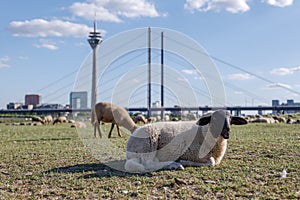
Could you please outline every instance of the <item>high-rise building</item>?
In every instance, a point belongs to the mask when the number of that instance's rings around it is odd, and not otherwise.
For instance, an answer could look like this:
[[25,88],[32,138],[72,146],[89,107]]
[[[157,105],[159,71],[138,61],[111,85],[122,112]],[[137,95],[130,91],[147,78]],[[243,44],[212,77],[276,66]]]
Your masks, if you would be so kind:
[[[279,100],[272,100],[272,106],[280,106],[278,105],[282,106],[293,107],[300,106],[300,102],[296,102],[292,99],[288,99],[286,103],[284,103],[284,102],[280,104]],[[290,109],[286,111],[287,114],[291,114],[299,112],[299,110],[294,110]],[[275,114],[278,112],[275,110],[273,110],[273,114]]]
[[88,93],[85,91],[80,91],[76,92],[71,92],[70,95],[70,104],[71,108],[76,109],[87,109],[87,97]]
[[295,104],[293,99],[288,99],[287,101],[287,105],[290,106],[296,105]]
[[[272,100],[272,106],[279,106],[280,102],[279,100]],[[272,110],[272,114],[277,114],[277,110]]]
[[272,100],[272,106],[279,106],[280,103],[279,100]]
[[26,106],[31,105],[35,106],[39,104],[40,104],[41,96],[37,94],[28,94],[26,95],[25,96],[25,105],[28,105]]
[[[157,102],[152,103],[152,108],[161,108],[161,102],[159,101],[155,101]],[[161,112],[159,111],[152,111],[151,114],[153,115],[157,115]]]

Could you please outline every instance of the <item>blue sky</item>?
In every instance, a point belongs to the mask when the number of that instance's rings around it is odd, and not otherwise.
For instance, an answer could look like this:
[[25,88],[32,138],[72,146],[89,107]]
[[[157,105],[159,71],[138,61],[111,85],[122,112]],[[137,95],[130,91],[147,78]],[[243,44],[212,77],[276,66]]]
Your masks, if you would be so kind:
[[[79,69],[86,61],[91,52],[91,48],[87,42],[87,37],[93,26],[93,21],[96,15],[98,29],[102,34],[104,42],[115,35],[128,30],[144,27],[158,27],[175,30],[190,37],[201,45],[213,58],[221,77],[224,82],[228,105],[256,105],[271,104],[271,99],[278,99],[283,102],[290,98],[300,102],[300,84],[299,80],[300,68],[300,30],[299,26],[300,16],[300,1],[286,0],[188,0],[184,1],[158,0],[99,0],[77,1],[63,0],[40,1],[34,0],[21,1],[13,0],[3,0],[0,9],[0,45],[0,81],[1,87],[0,108],[5,108],[8,102],[24,102],[25,94],[37,93],[41,95],[43,103],[55,103],[68,104],[69,98],[69,92],[73,90],[75,80]],[[190,69],[179,68],[175,69],[185,75],[187,79],[197,80]],[[209,104],[204,100],[199,100],[200,105]]]

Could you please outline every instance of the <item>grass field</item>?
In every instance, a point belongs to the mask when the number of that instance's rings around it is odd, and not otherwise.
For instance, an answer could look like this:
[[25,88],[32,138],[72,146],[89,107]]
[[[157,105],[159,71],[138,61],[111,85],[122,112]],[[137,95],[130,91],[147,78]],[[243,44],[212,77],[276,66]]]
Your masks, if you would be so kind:
[[[8,126],[0,122],[0,199],[142,199],[300,199],[300,125],[272,124],[250,124],[243,126],[233,126],[228,148],[226,155],[221,164],[214,167],[189,167],[182,171],[160,171],[141,175],[124,173],[110,168],[103,164],[98,162],[84,146],[75,129],[70,128],[69,124],[53,126]],[[114,131],[112,141],[124,148],[127,137],[119,139]],[[287,173],[286,178],[281,178],[280,174],[285,169]]]

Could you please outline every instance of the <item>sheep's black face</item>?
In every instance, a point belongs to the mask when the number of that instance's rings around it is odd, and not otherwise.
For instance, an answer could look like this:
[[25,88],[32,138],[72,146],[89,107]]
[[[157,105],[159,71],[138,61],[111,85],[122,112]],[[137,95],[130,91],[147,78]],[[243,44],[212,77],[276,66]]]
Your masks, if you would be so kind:
[[224,139],[229,139],[230,129],[231,129],[230,126],[231,124],[238,125],[244,125],[248,123],[244,118],[236,116],[231,116],[229,112],[226,112],[226,115],[224,124],[221,134]]
[[223,130],[222,128],[221,136],[225,139],[229,139],[230,129],[230,121],[229,117],[226,117],[224,123]]
[[228,111],[220,110],[214,111],[216,112],[206,114],[201,117],[196,124],[201,126],[208,125],[209,123],[211,133],[214,135],[212,136],[216,138],[220,136],[224,137],[222,138],[229,139],[231,115],[230,114]]
[[207,125],[209,124],[211,132],[215,138],[219,137],[220,135],[225,139],[229,139],[230,130],[230,126],[231,124],[238,125],[243,125],[247,124],[247,122],[244,118],[235,116],[231,116],[231,115],[228,111],[220,110],[214,111],[216,112],[204,114],[196,123],[197,125],[202,126]]

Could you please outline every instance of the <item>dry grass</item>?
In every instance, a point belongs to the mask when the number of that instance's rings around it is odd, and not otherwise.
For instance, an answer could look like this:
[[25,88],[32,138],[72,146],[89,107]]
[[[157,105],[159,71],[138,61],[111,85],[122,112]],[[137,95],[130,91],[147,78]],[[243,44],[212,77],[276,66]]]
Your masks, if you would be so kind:
[[[220,166],[212,167],[191,167],[181,171],[161,171],[140,175],[123,173],[109,168],[105,165],[98,162],[83,145],[75,130],[70,128],[69,124],[54,126],[7,126],[0,123],[0,199],[300,199],[300,132],[299,125],[271,124],[251,124],[244,126],[233,126],[227,153]],[[111,140],[121,146],[125,144],[126,138],[118,138],[115,131]],[[285,168],[287,172],[287,178],[281,178],[280,174]]]

